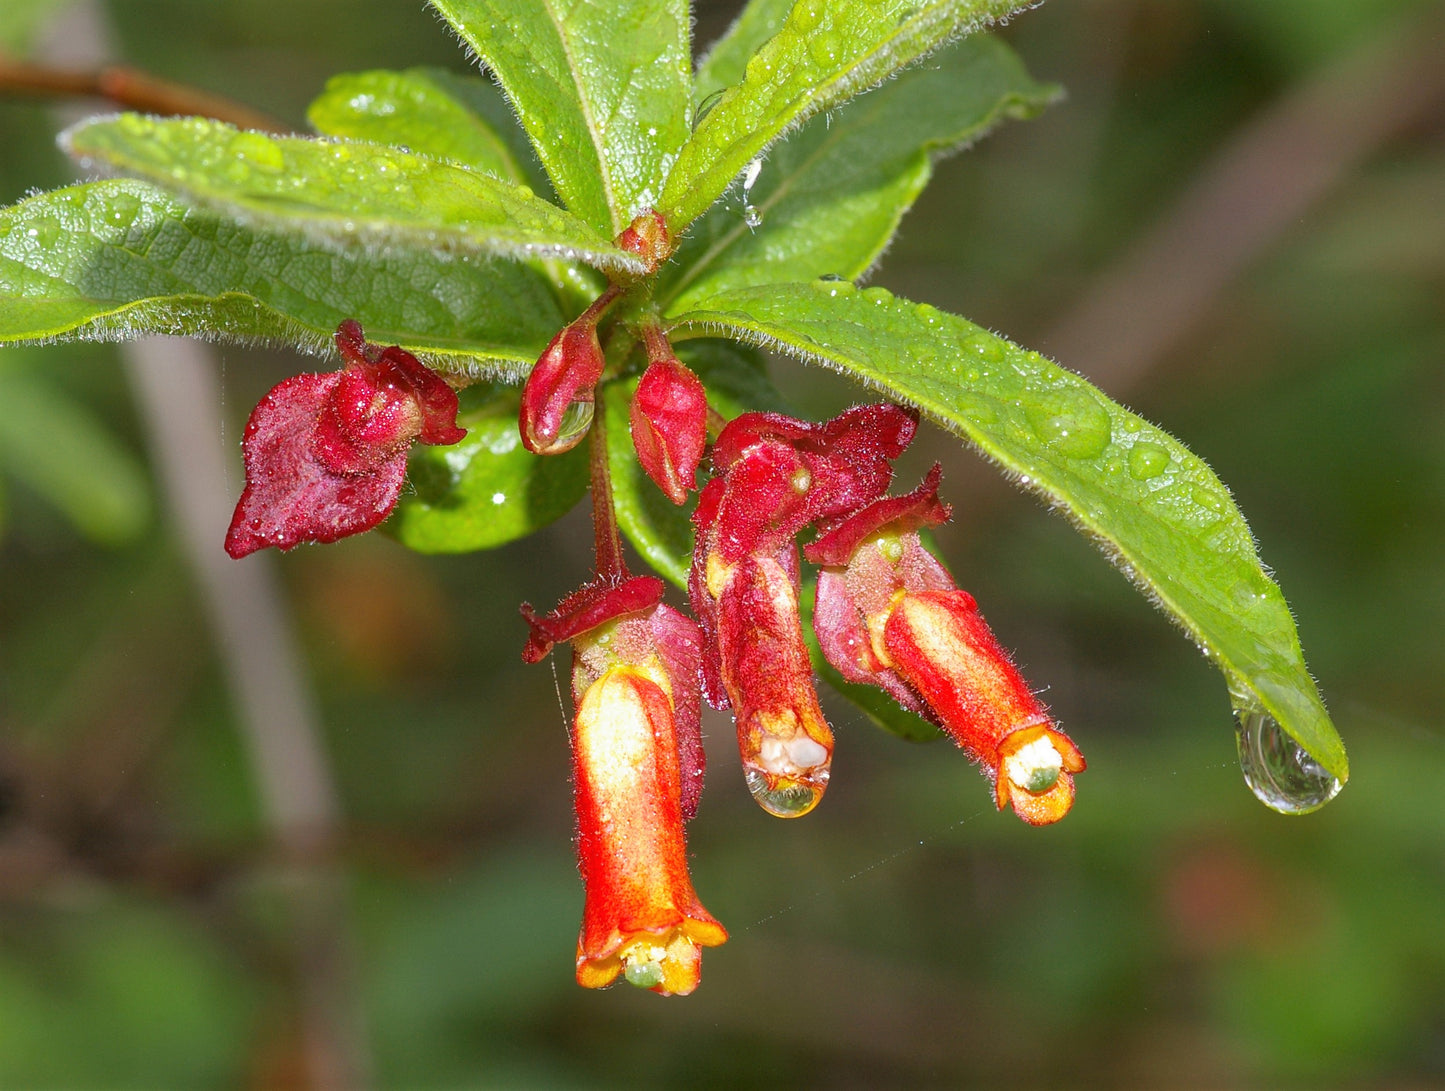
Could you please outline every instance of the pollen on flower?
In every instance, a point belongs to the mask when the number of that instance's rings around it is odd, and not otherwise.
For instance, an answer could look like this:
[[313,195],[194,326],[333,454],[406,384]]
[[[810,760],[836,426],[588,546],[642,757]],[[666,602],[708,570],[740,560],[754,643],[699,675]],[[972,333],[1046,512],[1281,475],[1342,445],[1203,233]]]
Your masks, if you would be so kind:
[[1004,771],[1012,783],[1019,788],[1034,793],[1041,793],[1049,790],[1056,784],[1063,767],[1063,757],[1046,735],[1026,744],[1004,760]]

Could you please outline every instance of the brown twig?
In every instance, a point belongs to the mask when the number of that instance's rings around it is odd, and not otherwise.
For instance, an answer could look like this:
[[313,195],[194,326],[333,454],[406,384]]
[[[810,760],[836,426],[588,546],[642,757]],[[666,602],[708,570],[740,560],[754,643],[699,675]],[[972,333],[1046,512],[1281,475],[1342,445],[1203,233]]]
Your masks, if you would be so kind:
[[263,113],[208,92],[153,76],[132,67],[111,65],[89,70],[68,70],[0,58],[0,94],[23,95],[47,98],[89,97],[104,99],[126,109],[153,114],[209,117],[241,128],[282,133],[293,131],[290,127]]

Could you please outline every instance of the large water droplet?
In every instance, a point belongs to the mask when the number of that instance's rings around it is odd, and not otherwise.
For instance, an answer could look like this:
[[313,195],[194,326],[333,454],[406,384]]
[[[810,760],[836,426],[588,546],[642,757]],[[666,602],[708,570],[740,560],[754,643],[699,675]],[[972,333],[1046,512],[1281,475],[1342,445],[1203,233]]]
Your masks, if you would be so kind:
[[590,400],[578,400],[572,402],[565,411],[559,426],[556,438],[549,446],[549,453],[562,453],[578,445],[590,427],[594,414],[594,402]]
[[273,140],[259,133],[247,132],[240,132],[231,138],[227,150],[229,155],[263,172],[272,173],[280,172],[286,166],[282,150]]
[[1271,715],[1259,709],[1236,709],[1236,734],[1241,767],[1246,783],[1256,797],[1269,808],[1283,814],[1303,814],[1319,809],[1339,792],[1342,783],[1329,773],[1290,736]]
[[757,206],[750,204],[746,204],[742,211],[742,216],[745,224],[750,228],[755,229],[761,226],[764,218],[762,213]]
[[1111,439],[1111,423],[1108,413],[1098,401],[1084,391],[1063,388],[1038,394],[1026,408],[1025,414],[1033,431],[1051,448],[1068,458],[1094,458],[1104,451]]
[[822,798],[828,778],[828,769],[815,770],[813,779],[807,781],[782,777],[771,777],[763,771],[753,768],[745,768],[745,778],[748,789],[757,803],[768,813],[781,818],[795,818],[803,816],[815,808]]
[[1167,469],[1170,463],[1170,454],[1163,446],[1148,441],[1139,441],[1134,444],[1130,451],[1128,463],[1131,476],[1138,480],[1147,480],[1159,475]]

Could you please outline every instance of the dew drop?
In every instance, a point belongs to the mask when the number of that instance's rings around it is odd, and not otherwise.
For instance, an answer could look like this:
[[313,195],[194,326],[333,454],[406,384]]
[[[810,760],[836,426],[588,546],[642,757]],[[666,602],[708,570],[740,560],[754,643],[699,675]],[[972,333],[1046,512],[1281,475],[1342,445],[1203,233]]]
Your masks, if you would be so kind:
[[594,404],[592,400],[575,400],[567,407],[561,420],[555,440],[549,446],[548,453],[562,453],[576,446],[586,434],[592,422],[594,414]]
[[792,25],[792,29],[802,32],[810,31],[820,22],[824,7],[823,0],[803,0],[794,7],[789,20]]
[[751,794],[760,807],[773,816],[783,818],[795,818],[803,816],[815,808],[822,798],[828,775],[827,768],[815,772],[812,782],[784,778],[772,777],[759,769],[747,768],[745,772],[745,780]]
[[812,36],[809,40],[808,51],[813,62],[820,66],[827,66],[834,62],[839,52],[840,42],[836,34],[831,32],[826,32]]
[[1141,441],[1134,444],[1130,451],[1128,462],[1130,475],[1137,480],[1147,480],[1157,476],[1169,467],[1170,457],[1168,451],[1160,445],[1146,441]]
[[742,211],[742,217],[745,224],[750,228],[755,229],[761,226],[764,218],[762,213],[755,205],[747,204]]
[[231,138],[227,150],[230,156],[264,172],[275,173],[282,171],[285,166],[284,157],[280,148],[272,139],[258,133],[240,132]]
[[1335,797],[1342,784],[1289,736],[1272,716],[1260,709],[1235,709],[1236,734],[1241,767],[1246,784],[1257,798],[1269,808],[1283,814],[1304,814],[1318,809]]
[[630,957],[625,961],[624,972],[625,981],[640,989],[651,989],[663,984],[664,972],[661,963],[655,959],[643,959],[635,957]]
[[1069,458],[1094,458],[1104,451],[1111,439],[1111,423],[1108,413],[1098,401],[1084,392],[1065,388],[1045,392],[1035,397],[1024,413],[1030,425],[1038,437],[1053,450]]

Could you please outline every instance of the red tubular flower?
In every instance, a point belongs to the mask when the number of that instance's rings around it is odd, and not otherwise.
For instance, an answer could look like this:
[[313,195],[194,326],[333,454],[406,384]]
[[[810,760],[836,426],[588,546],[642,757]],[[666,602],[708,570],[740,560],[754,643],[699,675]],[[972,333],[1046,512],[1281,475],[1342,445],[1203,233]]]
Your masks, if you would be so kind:
[[728,933],[700,904],[688,875],[680,799],[679,760],[669,695],[652,673],[622,664],[612,666],[585,691],[578,705],[573,735],[579,862],[588,894],[577,954],[577,981],[585,987],[605,987],[623,973],[630,983],[666,995],[690,993],[700,981],[701,947],[724,943]]
[[297,375],[273,388],[250,415],[242,443],[247,481],[226,536],[225,549],[235,559],[267,546],[288,549],[304,541],[328,542],[375,527],[387,517],[396,503],[405,475],[407,453],[413,441],[444,445],[458,442],[467,433],[456,425],[457,397],[443,379],[398,346],[383,348],[366,343],[360,324],[348,319],[338,328],[335,339],[346,365],[340,372]]
[[951,578],[919,542],[918,527],[945,521],[950,513],[937,497],[939,468],[935,466],[919,489],[905,497],[880,500],[843,519],[808,547],[807,558],[826,567],[820,575],[814,623],[824,655],[849,680],[876,683],[909,707],[932,718],[985,769],[993,784],[998,808],[1010,805],[1024,821],[1038,826],[1056,821],[1069,811],[1075,794],[1073,775],[1086,768],[1082,755],[1069,737],[1056,728],[978,612],[973,597],[955,587]]
[[522,608],[533,632],[523,658],[534,663],[559,640],[574,644],[573,691],[576,710],[572,734],[579,865],[586,888],[586,906],[578,944],[577,979],[585,987],[605,987],[622,974],[630,983],[666,995],[691,993],[700,980],[701,947],[722,944],[728,933],[699,903],[688,874],[683,823],[695,811],[702,773],[697,679],[700,638],[696,625],[661,603],[662,582],[648,576],[585,587],[544,618]]
[[799,817],[818,804],[829,779],[833,737],[819,707],[799,618],[796,534],[813,521],[833,517],[880,494],[891,479],[889,460],[900,454],[912,437],[917,419],[895,406],[858,407],[825,424],[811,424],[774,414],[750,413],[736,418],[721,433],[713,451],[714,478],[703,491],[694,520],[698,529],[689,593],[707,639],[703,667],[704,690],[714,706],[734,708],[741,756],[748,785],[759,805],[778,817]]

